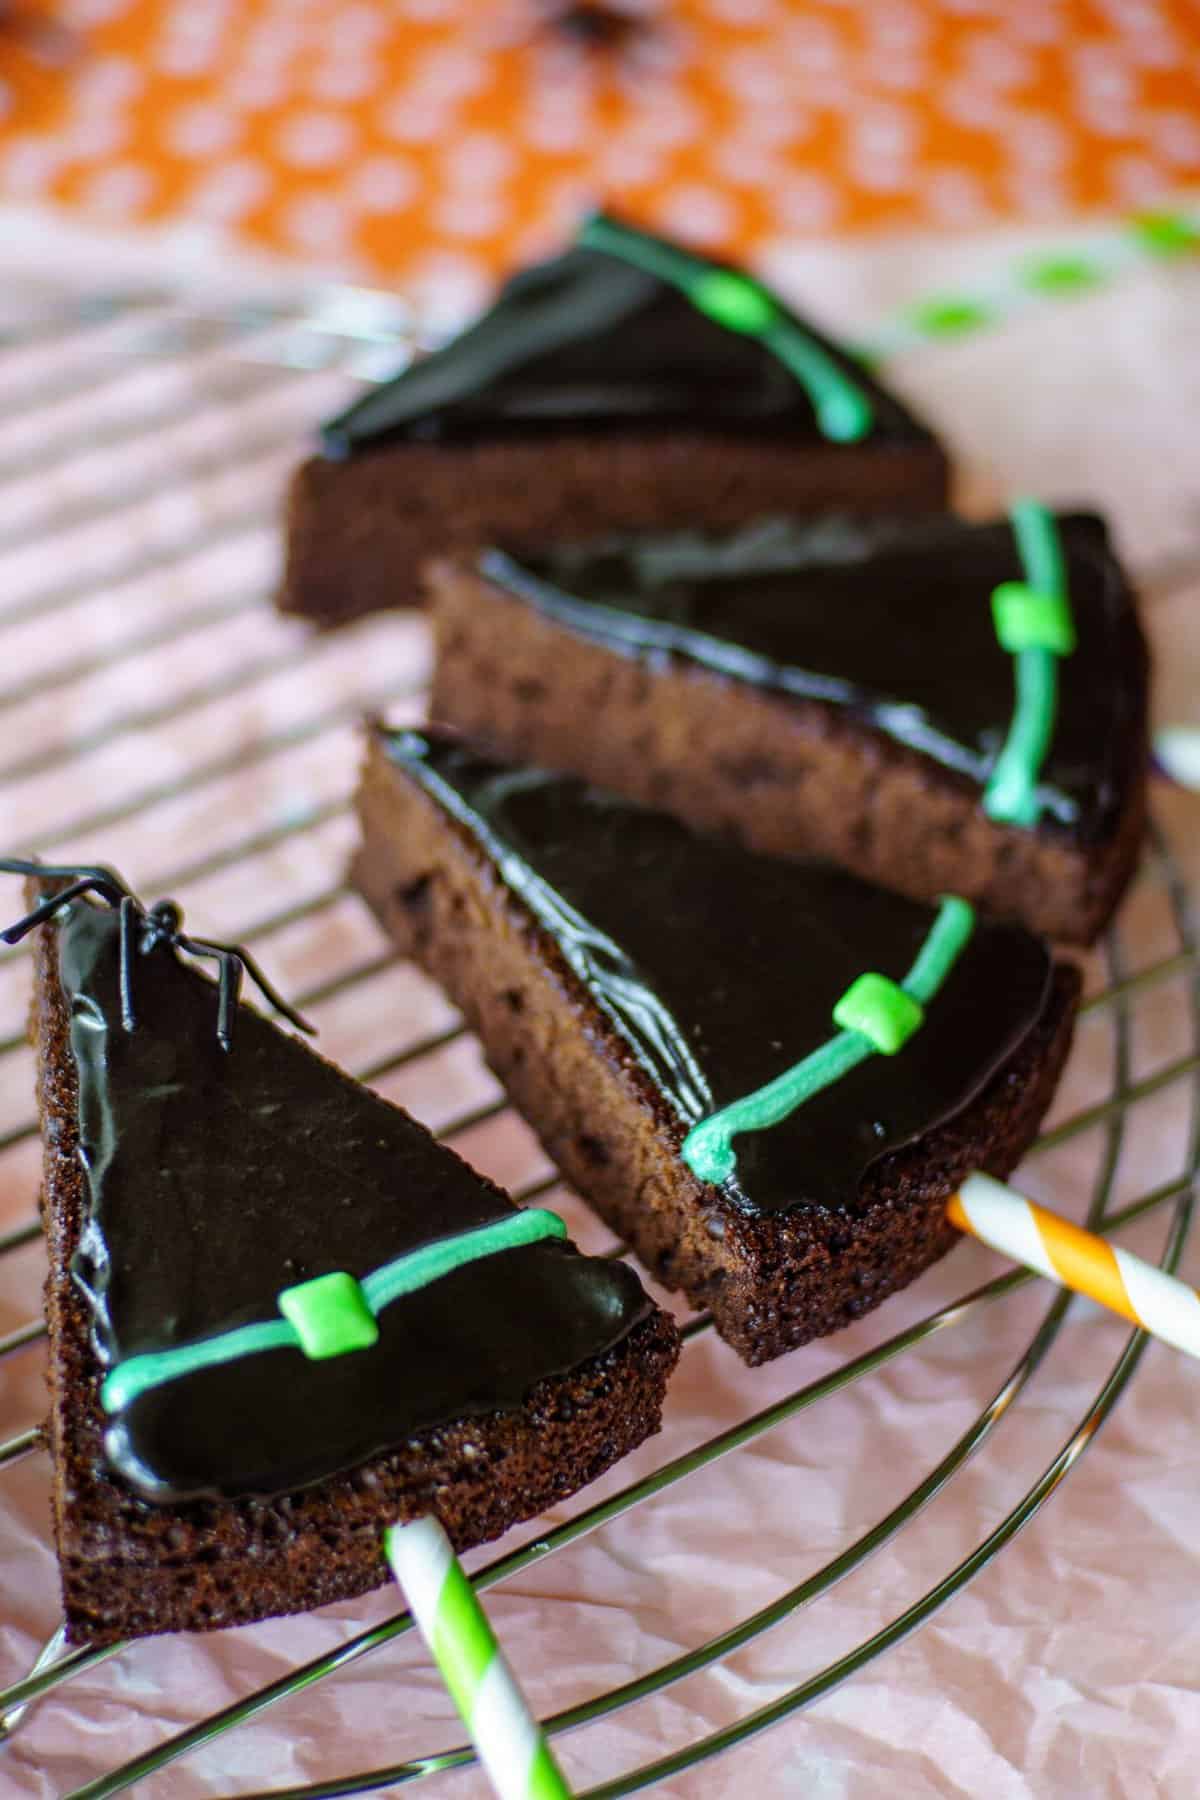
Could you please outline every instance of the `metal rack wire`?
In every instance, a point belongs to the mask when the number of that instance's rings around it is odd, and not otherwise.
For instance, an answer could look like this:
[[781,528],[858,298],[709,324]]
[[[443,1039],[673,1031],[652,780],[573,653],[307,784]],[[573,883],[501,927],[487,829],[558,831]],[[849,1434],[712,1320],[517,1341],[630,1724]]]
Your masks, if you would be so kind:
[[[327,378],[374,374],[378,339],[395,333],[368,309],[259,308],[204,317],[153,294],[63,305],[0,341],[0,409],[25,430],[0,429],[0,566],[12,572],[0,590],[0,649],[35,628],[50,646],[36,672],[0,689],[0,716],[16,721],[0,749],[0,805],[19,831],[13,850],[104,855],[123,864],[143,891],[206,892],[231,915],[205,924],[241,941],[283,943],[295,928],[337,925],[346,891],[337,880],[290,888],[246,911],[256,868],[287,869],[292,850],[331,843],[323,866],[336,872],[347,835],[355,720],[370,706],[417,714],[424,694],[422,626],[415,621],[379,626],[374,657],[303,637],[269,611],[269,567],[278,480],[328,393]],[[1154,834],[1147,865],[1166,888],[1174,938],[1167,952],[1133,974],[1119,926],[1103,949],[1104,982],[1086,1008],[1112,1020],[1111,1070],[1099,1090],[1040,1140],[1034,1155],[1094,1133],[1097,1146],[1086,1218],[1108,1232],[1163,1208],[1172,1215],[1162,1266],[1175,1267],[1186,1240],[1200,1141],[1200,994],[1188,897],[1165,836]],[[1077,1425],[1019,1499],[965,1557],[878,1630],[773,1700],[700,1739],[588,1790],[592,1800],[636,1792],[734,1747],[810,1705],[919,1627],[991,1562],[1064,1481],[1132,1380],[1145,1342],[1135,1331],[1098,1384]],[[924,1478],[822,1567],[730,1629],[548,1720],[552,1734],[589,1726],[710,1667],[813,1604],[884,1547],[951,1483],[1007,1416],[1058,1339],[1070,1301],[1057,1295],[990,1400]],[[475,1579],[481,1590],[510,1579],[970,1318],[1030,1279],[1016,1269],[964,1295],[660,1466],[486,1565]],[[78,1800],[118,1794],[403,1636],[412,1622],[402,1611],[75,1790]],[[1114,1210],[1115,1170],[1143,1101],[1183,1082],[1190,1085],[1190,1129],[1179,1175]],[[397,965],[365,928],[326,932],[334,947],[321,977],[291,996],[302,1009],[355,1005]],[[31,1673],[0,1694],[0,1736],[16,1733],[29,1706],[121,1654],[124,1648],[67,1650],[56,1635]],[[401,1786],[473,1760],[466,1747],[273,1792],[270,1800],[310,1800]],[[425,1068],[466,1041],[454,1017],[429,1014],[419,1033],[361,1060],[357,1073],[375,1083]],[[1140,1080],[1133,1077],[1132,1030],[1148,992],[1186,1013],[1187,1050]],[[0,958],[0,1058],[5,1094],[26,1093],[21,951]],[[0,1185],[31,1184],[36,1124],[26,1101],[0,1131]],[[439,1125],[451,1142],[505,1113],[494,1084]],[[180,400],[213,412],[212,441],[177,458],[172,437]],[[182,379],[147,411],[137,381],[145,364],[178,365]],[[158,652],[194,644],[187,680],[157,694]],[[45,1331],[34,1318],[0,1338],[0,1363],[34,1353]],[[0,1442],[0,1474],[42,1450],[32,1423]],[[252,773],[270,793],[231,831],[229,798]],[[32,1244],[39,1228],[29,1217],[0,1234],[0,1260]],[[404,668],[391,678],[385,631],[407,634]],[[39,550],[52,534],[57,546],[50,585],[38,579]],[[81,407],[94,423],[94,467],[80,452]],[[517,1188],[527,1202],[557,1186],[549,1171]],[[120,521],[135,499],[148,529],[126,536]],[[274,684],[293,681],[299,669],[306,679],[277,707]],[[709,1330],[701,1317],[684,1328],[689,1344]],[[227,587],[229,567],[253,572]],[[158,840],[187,848],[159,857]],[[89,631],[69,629],[91,607]]]

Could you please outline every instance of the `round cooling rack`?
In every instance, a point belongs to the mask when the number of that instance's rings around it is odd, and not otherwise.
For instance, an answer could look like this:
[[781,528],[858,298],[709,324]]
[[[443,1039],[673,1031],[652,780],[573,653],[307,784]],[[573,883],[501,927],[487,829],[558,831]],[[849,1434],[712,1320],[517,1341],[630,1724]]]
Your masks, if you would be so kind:
[[[286,306],[203,313],[152,294],[54,305],[0,339],[0,813],[11,850],[114,862],[147,897],[173,893],[208,934],[253,944],[291,1000],[318,1019],[326,1052],[410,1107],[527,1202],[552,1191],[585,1248],[623,1254],[558,1184],[440,995],[391,954],[340,878],[351,843],[357,719],[369,709],[419,719],[429,663],[424,623],[397,615],[319,639],[271,612],[280,487],[314,420],[345,398],[348,377],[372,377],[383,341],[396,366],[396,319],[357,298],[319,312]],[[694,1491],[736,1502],[775,1582],[693,1616],[688,1633],[652,1636],[645,1664],[549,1713],[547,1728],[578,1743],[700,1677],[717,1678],[721,1704],[657,1714],[636,1755],[578,1788],[594,1800],[663,1784],[793,1718],[906,1639],[985,1570],[1064,1482],[1134,1379],[1146,1340],[1088,1319],[1086,1307],[969,1247],[850,1331],[759,1371],[743,1370],[700,1318],[687,1318],[679,1403],[669,1391],[665,1434],[504,1554],[470,1559],[481,1591],[526,1575],[548,1637],[574,1578],[569,1550],[594,1533],[613,1534],[631,1618],[670,1612],[689,1573],[655,1537],[654,1520]],[[1090,963],[1076,1060],[1021,1181],[1107,1234],[1161,1214],[1158,1260],[1174,1269],[1186,1242],[1200,1137],[1200,982],[1186,880],[1166,832],[1155,826],[1130,905]],[[382,1596],[308,1627],[327,1646],[256,1686],[242,1681],[237,1647],[216,1711],[153,1703],[154,1645],[68,1650],[58,1634],[0,1696],[0,1787],[7,1756],[20,1793],[43,1793],[21,1748],[45,1725],[67,1741],[86,1692],[90,1711],[71,1776],[73,1795],[213,1793],[295,1800],[399,1788],[474,1761],[467,1748],[366,1758],[360,1739],[340,1733],[322,1749],[322,1778],[263,1788],[237,1747],[247,1731],[296,1719],[296,1703],[330,1702],[412,1627]],[[36,1420],[41,1264],[34,1216],[39,1150],[22,1022],[28,979],[25,951],[0,957],[0,1357],[3,1361],[0,1529],[8,1529],[4,1487],[26,1483],[11,1528],[46,1535],[44,1454]],[[920,1391],[928,1359],[953,1340],[978,1343],[952,1367],[975,1372],[913,1480],[880,1466],[846,1420],[900,1364]],[[947,1528],[914,1585],[881,1578],[875,1617],[833,1595],[869,1564],[876,1570],[948,1503],[970,1491],[969,1530]],[[1050,1441],[1027,1389],[1079,1330],[1100,1356],[1073,1370],[1074,1427]],[[809,1536],[802,1504],[808,1483],[837,1462],[871,1497]],[[795,1555],[782,1554],[743,1461],[756,1447],[774,1482],[796,1483]],[[989,1508],[967,1484],[989,1454],[1006,1473]],[[393,1679],[400,1729],[413,1670],[433,1681],[415,1653]],[[122,1707],[141,1731],[134,1755],[111,1756]],[[748,1678],[742,1657],[783,1642],[787,1654]],[[268,1639],[279,1667],[275,1625],[224,1635],[241,1646]],[[205,1758],[206,1786],[184,1786],[190,1752]],[[455,1744],[455,1726],[430,1702],[440,1737]],[[21,1594],[21,1629],[37,1614],[38,1595]],[[1123,1181],[1131,1154],[1153,1183]],[[1172,1166],[1141,1153],[1164,1140]],[[803,1732],[785,1740],[803,1768]],[[550,1563],[563,1587],[534,1579]],[[1177,1123],[1163,1138],[1162,1102]]]

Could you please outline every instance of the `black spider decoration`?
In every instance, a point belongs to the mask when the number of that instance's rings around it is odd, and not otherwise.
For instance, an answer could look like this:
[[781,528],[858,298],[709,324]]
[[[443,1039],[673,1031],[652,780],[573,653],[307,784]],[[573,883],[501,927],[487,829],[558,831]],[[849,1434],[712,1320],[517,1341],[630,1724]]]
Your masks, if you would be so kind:
[[0,36],[42,63],[52,66],[64,64],[73,57],[78,47],[78,36],[75,31],[47,17],[37,15],[0,0]]
[[651,27],[644,16],[598,0],[580,0],[577,4],[551,4],[545,7],[545,28],[572,42],[585,52],[618,54],[634,46]]
[[23,875],[46,881],[66,881],[69,885],[50,895],[26,916],[0,934],[2,941],[14,945],[65,905],[88,894],[96,894],[119,913],[119,985],[122,1027],[128,1032],[135,1031],[137,1022],[133,991],[135,956],[147,954],[162,944],[196,958],[215,960],[219,965],[217,1039],[223,1051],[231,1048],[234,1023],[244,973],[249,975],[272,1007],[299,1029],[312,1035],[316,1029],[282,999],[247,949],[194,937],[182,931],[183,915],[178,903],[164,898],[146,909],[115,871],[103,865],[52,866],[20,859],[0,859],[0,872]]

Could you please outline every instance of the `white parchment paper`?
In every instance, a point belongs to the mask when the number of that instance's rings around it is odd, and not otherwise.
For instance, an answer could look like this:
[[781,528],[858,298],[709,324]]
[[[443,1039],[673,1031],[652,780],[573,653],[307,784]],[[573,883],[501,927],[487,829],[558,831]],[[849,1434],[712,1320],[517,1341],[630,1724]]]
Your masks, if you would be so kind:
[[[257,946],[279,985],[296,993],[380,952],[380,936],[352,897],[335,892],[353,832],[341,801],[354,782],[356,708],[395,697],[394,716],[418,718],[429,643],[417,618],[378,619],[316,644],[266,605],[278,558],[276,495],[312,424],[348,391],[341,374],[272,368],[269,338],[133,357],[128,319],[0,350],[0,764],[0,843],[108,858],[142,884],[227,848],[231,861],[177,887],[195,923],[224,936],[310,900]],[[1193,1796],[1200,1722],[1199,1369],[1154,1345],[1096,1443],[1028,1527],[931,1621],[811,1705],[720,1760],[661,1780],[662,1795],[823,1800]],[[553,1713],[648,1672],[784,1597],[870,1531],[934,1469],[1006,1383],[1054,1297],[1030,1283],[491,1592],[487,1606],[538,1710]],[[1200,725],[1200,266],[1146,267],[1105,292],[1039,309],[968,341],[907,352],[892,376],[949,436],[976,508],[1016,491],[1102,507],[1142,585],[1158,660],[1157,717]],[[735,1724],[855,1650],[934,1589],[1001,1524],[1088,1416],[1128,1336],[1120,1324],[1079,1303],[1051,1351],[974,1459],[876,1554],[824,1594],[713,1666],[560,1742],[565,1769],[581,1791]],[[233,1633],[144,1641],[74,1680],[34,1709],[0,1756],[0,1794],[58,1797],[391,1615],[399,1598],[385,1591],[365,1602]],[[178,1798],[270,1791],[393,1764],[463,1741],[448,1700],[418,1640],[409,1635],[144,1781],[137,1792]],[[855,1329],[752,1372],[709,1333],[690,1342],[671,1391],[663,1435],[535,1529],[544,1530],[857,1357],[998,1273],[1000,1259],[970,1243]],[[1010,238],[833,250],[778,247],[770,272],[848,331],[866,329],[906,298],[983,281],[1024,243]],[[0,1681],[22,1676],[58,1620],[43,1458],[0,1472]],[[324,1050],[353,1068],[379,1059],[452,1018],[439,992],[399,965],[317,1006]],[[1175,1080],[1131,1108],[1113,1187],[1117,1204],[1177,1175],[1185,1159],[1187,1081]],[[384,1079],[382,1089],[439,1126],[496,1092],[468,1041]],[[1191,1051],[1183,977],[1151,986],[1130,1000],[1129,1079],[1138,1082]],[[1079,1217],[1087,1209],[1104,1140],[1100,1122],[1021,1172],[1026,1190]],[[1085,1018],[1053,1119],[1070,1118],[1111,1090],[1116,1055],[1111,1006]],[[513,1187],[547,1172],[532,1136],[509,1115],[455,1137],[462,1153]],[[1147,967],[1177,948],[1164,881],[1150,869],[1126,905],[1121,942],[1129,971]],[[0,1365],[0,1438],[36,1420],[42,1403],[40,1349]],[[37,1311],[42,1251],[35,1245],[0,1260],[0,1336]],[[25,1139],[0,1158],[0,1231],[32,1215],[38,1146]],[[1199,875],[1200,799],[1164,791],[1157,808],[1182,866]],[[31,1117],[27,1055],[0,1062],[0,1134]],[[28,968],[20,957],[0,963],[0,1037],[20,1028]],[[1157,1256],[1168,1226],[1162,1211],[1121,1240]],[[584,1245],[606,1241],[578,1201],[554,1195]],[[483,1794],[472,1771],[434,1777],[434,1792]],[[1090,992],[1112,979],[1100,953],[1087,962]],[[243,858],[234,849],[264,831],[279,841]],[[316,810],[313,830],[281,833]]]

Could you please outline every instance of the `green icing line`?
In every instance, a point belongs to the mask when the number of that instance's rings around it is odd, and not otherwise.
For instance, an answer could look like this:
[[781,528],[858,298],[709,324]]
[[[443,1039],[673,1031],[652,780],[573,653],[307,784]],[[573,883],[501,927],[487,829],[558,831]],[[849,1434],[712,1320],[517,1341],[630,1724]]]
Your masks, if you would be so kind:
[[[741,1133],[765,1130],[781,1122],[817,1093],[834,1083],[867,1058],[879,1053],[870,1039],[857,1030],[841,1032],[765,1086],[722,1109],[691,1128],[681,1150],[684,1160],[701,1181],[722,1182],[737,1169],[731,1139]],[[974,908],[958,896],[946,896],[913,965],[899,987],[924,1008],[939,991],[969,939],[974,927]]]
[[901,985],[910,996],[923,1006],[927,1006],[936,996],[971,937],[975,921],[974,907],[959,896],[947,896],[942,899],[938,915],[915,961]]
[[377,1314],[392,1302],[446,1276],[467,1264],[509,1249],[526,1246],[552,1236],[566,1238],[566,1226],[558,1216],[543,1209],[531,1209],[478,1228],[453,1239],[431,1243],[383,1267],[364,1278],[361,1284],[371,1311]]
[[739,273],[716,268],[680,249],[598,215],[586,221],[579,234],[580,245],[612,255],[677,288],[700,311],[724,328],[757,338],[791,373],[811,400],[822,435],[835,442],[856,442],[869,435],[875,419],[869,398],[826,351],[791,320],[777,300],[762,285]]
[[[1014,657],[1016,697],[1011,728],[985,788],[982,805],[989,817],[1029,828],[1036,824],[1042,810],[1036,787],[1053,736],[1058,696],[1058,654],[1044,647],[1029,647]],[[1058,532],[1052,514],[1034,500],[1016,501],[1010,513],[1029,588],[1060,601],[1069,614],[1065,567]]]
[[252,1355],[287,1347],[300,1348],[299,1334],[288,1321],[281,1319],[239,1327],[213,1338],[159,1352],[147,1352],[129,1358],[116,1365],[106,1377],[101,1388],[102,1407],[109,1413],[119,1411],[145,1391],[201,1369],[217,1366]]
[[683,1143],[682,1157],[699,1179],[710,1182],[725,1181],[736,1169],[736,1159],[730,1140],[739,1133],[763,1131],[778,1124],[823,1089],[834,1084],[858,1064],[877,1053],[870,1039],[856,1031],[846,1031],[827,1041],[807,1057],[763,1087],[733,1103],[694,1126]]
[[580,229],[578,241],[581,246],[615,256],[682,290],[691,298],[698,283],[703,276],[718,272],[698,258],[673,245],[643,233],[627,229],[602,214],[596,214],[585,220]]
[[[377,1269],[362,1280],[361,1287],[371,1312],[376,1317],[385,1307],[475,1261],[552,1237],[566,1238],[566,1226],[557,1215],[544,1209],[528,1209],[446,1240],[430,1243]],[[110,1414],[121,1410],[149,1389],[190,1374],[248,1356],[282,1348],[301,1350],[300,1334],[288,1320],[280,1319],[242,1326],[212,1337],[162,1351],[142,1353],[119,1362],[107,1375],[100,1390],[103,1409]]]
[[1065,596],[1066,575],[1060,540],[1053,515],[1037,501],[1028,498],[1015,501],[1010,514],[1020,554],[1025,567],[1028,584],[1036,591]]
[[1032,828],[1037,823],[1041,809],[1037,793],[1037,778],[1051,741],[1057,709],[1057,656],[1047,649],[1027,649],[1015,658],[1016,703],[1010,732],[987,783],[983,800],[984,810],[993,819]]
[[814,404],[819,429],[832,442],[858,442],[870,434],[874,420],[870,403],[858,387],[844,378],[840,370],[819,345],[803,333],[788,319],[781,316],[761,339],[806,391]]

